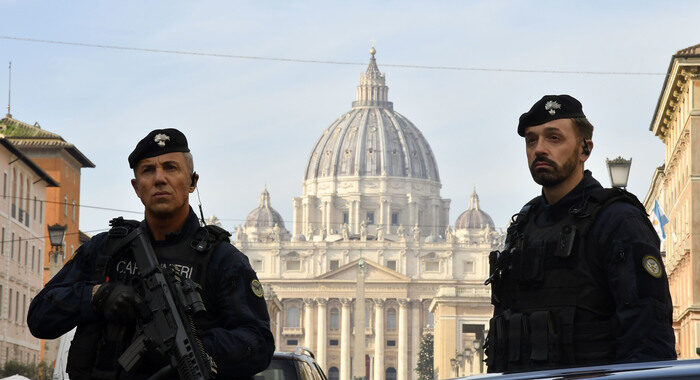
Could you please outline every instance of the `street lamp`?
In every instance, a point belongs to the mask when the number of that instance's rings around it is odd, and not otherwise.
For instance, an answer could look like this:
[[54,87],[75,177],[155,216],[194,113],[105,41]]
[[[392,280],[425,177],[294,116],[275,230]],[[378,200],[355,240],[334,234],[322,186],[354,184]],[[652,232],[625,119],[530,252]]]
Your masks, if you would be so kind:
[[626,160],[620,156],[613,160],[606,159],[606,163],[609,172],[611,184],[612,187],[621,188],[626,188],[628,180],[632,159]]
[[50,254],[54,259],[54,261],[57,261],[58,254],[62,253],[62,249],[65,232],[68,226],[66,225],[53,224],[55,225],[47,225],[48,232],[50,241],[52,248]]

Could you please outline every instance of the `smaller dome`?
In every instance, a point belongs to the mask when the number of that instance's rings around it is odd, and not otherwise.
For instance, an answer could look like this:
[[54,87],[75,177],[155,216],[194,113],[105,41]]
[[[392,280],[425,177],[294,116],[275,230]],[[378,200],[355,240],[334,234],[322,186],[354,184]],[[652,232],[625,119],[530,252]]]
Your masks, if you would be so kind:
[[271,207],[270,202],[270,193],[265,189],[260,196],[260,205],[255,209],[250,212],[245,221],[244,226],[246,227],[274,227],[276,224],[279,228],[284,229],[284,223],[282,218],[278,212]]
[[495,229],[494,223],[491,217],[485,212],[480,209],[479,204],[479,198],[474,188],[473,194],[471,195],[468,209],[459,216],[455,223],[455,229],[479,229],[487,227]]

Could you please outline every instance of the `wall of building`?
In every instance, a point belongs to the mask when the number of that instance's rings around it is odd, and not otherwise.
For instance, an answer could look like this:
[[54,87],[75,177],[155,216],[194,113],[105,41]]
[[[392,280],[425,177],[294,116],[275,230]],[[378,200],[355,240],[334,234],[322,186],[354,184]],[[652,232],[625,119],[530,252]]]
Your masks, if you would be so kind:
[[0,362],[4,364],[8,360],[36,363],[40,360],[41,342],[29,333],[26,321],[27,310],[33,296],[39,292],[43,286],[43,265],[46,254],[45,245],[45,211],[40,201],[46,198],[46,183],[40,180],[34,171],[4,148],[0,147],[0,176],[2,176],[2,197],[0,197],[0,329]]

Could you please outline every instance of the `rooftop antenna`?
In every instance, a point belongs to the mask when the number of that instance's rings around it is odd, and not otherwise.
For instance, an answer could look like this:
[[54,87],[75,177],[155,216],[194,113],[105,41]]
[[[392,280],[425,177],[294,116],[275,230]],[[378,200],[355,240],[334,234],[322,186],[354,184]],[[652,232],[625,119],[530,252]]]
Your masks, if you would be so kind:
[[10,60],[8,69],[9,73],[8,80],[8,98],[7,113],[6,117],[11,118],[12,116],[10,110],[11,112],[11,75],[12,69],[11,62]]

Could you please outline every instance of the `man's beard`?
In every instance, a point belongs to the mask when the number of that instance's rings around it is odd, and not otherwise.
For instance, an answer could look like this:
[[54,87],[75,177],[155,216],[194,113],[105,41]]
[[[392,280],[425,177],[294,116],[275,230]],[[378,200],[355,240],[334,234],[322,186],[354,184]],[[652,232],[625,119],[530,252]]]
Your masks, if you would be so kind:
[[[578,159],[578,155],[575,150],[572,155],[560,166],[550,159],[543,157],[536,158],[530,166],[530,171],[534,181],[538,184],[544,187],[552,187],[558,185],[573,174],[577,166]],[[551,169],[539,170],[535,170],[535,165],[541,162],[544,162],[550,165]]]

